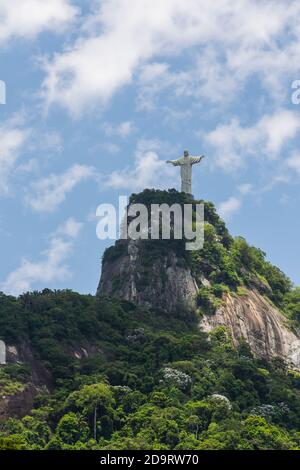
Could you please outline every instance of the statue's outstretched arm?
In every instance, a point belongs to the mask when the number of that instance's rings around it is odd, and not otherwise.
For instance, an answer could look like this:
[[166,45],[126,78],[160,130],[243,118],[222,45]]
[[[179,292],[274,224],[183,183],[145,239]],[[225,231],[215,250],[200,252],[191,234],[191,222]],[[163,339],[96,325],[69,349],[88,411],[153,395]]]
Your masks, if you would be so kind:
[[204,157],[205,156],[198,156],[196,157],[191,157],[191,163],[192,165],[200,162]]
[[180,164],[180,160],[170,160],[166,161],[166,163],[170,163],[174,166],[179,166]]

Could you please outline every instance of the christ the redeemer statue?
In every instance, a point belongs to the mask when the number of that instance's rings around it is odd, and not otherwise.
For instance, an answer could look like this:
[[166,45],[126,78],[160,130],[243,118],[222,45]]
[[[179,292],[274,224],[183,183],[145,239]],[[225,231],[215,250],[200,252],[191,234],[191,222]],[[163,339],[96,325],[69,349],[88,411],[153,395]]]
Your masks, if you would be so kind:
[[176,160],[168,160],[167,163],[171,163],[174,166],[180,166],[181,174],[181,191],[186,193],[192,195],[192,165],[199,163],[205,156],[198,156],[194,157],[190,156],[188,151],[184,151],[184,156]]

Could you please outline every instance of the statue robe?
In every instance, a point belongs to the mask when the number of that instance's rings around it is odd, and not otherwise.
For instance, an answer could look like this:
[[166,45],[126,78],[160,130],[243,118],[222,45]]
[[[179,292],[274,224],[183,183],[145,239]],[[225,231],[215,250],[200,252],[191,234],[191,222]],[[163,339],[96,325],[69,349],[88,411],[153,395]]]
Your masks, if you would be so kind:
[[182,157],[177,160],[171,160],[170,163],[172,163],[174,167],[175,166],[180,166],[181,174],[181,191],[186,193],[188,194],[192,194],[192,165],[193,165],[200,162],[203,157],[199,156],[200,157],[193,157],[189,156],[187,157]]

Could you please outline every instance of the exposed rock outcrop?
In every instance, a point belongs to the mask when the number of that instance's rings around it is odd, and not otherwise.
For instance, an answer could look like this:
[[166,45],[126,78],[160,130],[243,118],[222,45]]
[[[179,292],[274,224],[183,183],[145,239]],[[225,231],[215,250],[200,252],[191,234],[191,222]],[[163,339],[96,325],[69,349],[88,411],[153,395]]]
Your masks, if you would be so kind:
[[123,244],[123,253],[117,259],[104,261],[102,268],[102,273],[100,282],[97,293],[100,294],[114,296],[118,298],[127,300],[140,305],[152,308],[157,308],[173,312],[178,311],[178,309],[191,310],[196,306],[195,299],[198,287],[189,267],[185,265],[183,260],[176,255],[171,249],[167,255],[154,259],[150,266],[145,266],[143,262],[142,251],[142,245],[146,242],[129,240],[131,241],[119,242]]
[[34,403],[34,399],[41,390],[31,384],[27,384],[29,385],[24,385],[24,389],[19,391],[12,395],[0,395],[0,422],[5,420],[11,417],[21,418],[26,415],[32,410]]
[[6,366],[13,364],[25,365],[28,369],[29,375],[26,383],[24,383],[22,387],[17,387],[14,393],[7,393],[3,390],[0,382],[0,422],[10,417],[15,417],[20,418],[28,414],[33,407],[35,397],[40,393],[49,393],[52,387],[52,381],[51,374],[46,370],[41,361],[36,358],[32,349],[29,344],[21,343],[18,345],[6,345],[6,364],[1,366],[5,371]]
[[[108,295],[127,300],[144,307],[161,309],[171,312],[196,309],[196,297],[198,289],[199,275],[197,281],[190,268],[171,249],[168,255],[153,259],[152,264],[145,269],[142,259],[143,241],[131,241],[122,242],[122,254],[115,259],[104,261],[100,283],[98,289],[98,295]],[[218,326],[225,326],[230,332],[236,346],[242,337],[248,342],[252,350],[257,356],[266,358],[279,357],[294,368],[300,369],[300,337],[290,329],[286,317],[254,287],[249,289],[241,296],[226,294],[223,300],[223,305],[212,315],[204,315],[200,323],[200,328],[207,332]],[[206,286],[210,284],[203,275],[200,280],[202,285]]]
[[263,358],[279,357],[296,369],[300,369],[300,338],[289,329],[286,317],[259,293],[255,290],[248,290],[246,294],[242,296],[235,297],[229,294],[224,295],[224,305],[217,310],[215,314],[211,315],[205,315],[201,321],[200,326],[204,331],[208,332],[218,326],[224,325],[230,332],[236,346],[243,337],[248,343],[255,354]]
[[17,345],[7,345],[6,350],[6,356],[8,364],[26,364],[30,371],[30,381],[34,386],[39,387],[45,387],[50,390],[52,387],[52,379],[51,375],[47,369],[43,366],[41,361],[35,356],[34,352],[29,344],[23,342]]
[[[26,366],[28,370],[28,378],[24,383],[20,383],[14,392],[7,393],[3,390],[0,379],[0,422],[5,420],[10,417],[14,417],[21,418],[26,415],[32,410],[36,396],[40,394],[50,394],[54,386],[52,375],[45,367],[42,360],[36,356],[32,348],[29,343],[23,342],[17,345],[6,345],[6,365],[0,365],[4,370],[8,366],[13,364]],[[102,354],[99,348],[92,344],[88,344],[83,347],[78,344],[71,347],[68,351],[69,355],[79,361],[88,357]]]

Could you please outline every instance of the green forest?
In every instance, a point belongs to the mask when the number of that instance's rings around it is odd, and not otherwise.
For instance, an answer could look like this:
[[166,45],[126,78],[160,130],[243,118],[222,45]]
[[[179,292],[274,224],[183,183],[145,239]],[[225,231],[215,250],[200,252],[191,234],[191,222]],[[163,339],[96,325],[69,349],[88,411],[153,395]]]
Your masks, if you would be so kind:
[[[33,357],[34,361],[19,360],[0,367],[0,394],[5,398],[24,394],[27,389],[33,391],[33,408],[23,417],[9,416],[0,420],[0,450],[137,450],[300,450],[300,373],[291,369],[279,358],[265,359],[254,357],[248,344],[241,339],[239,346],[235,348],[226,327],[217,327],[209,334],[199,331],[199,319],[204,313],[213,315],[225,292],[235,296],[243,296],[243,289],[255,286],[269,301],[283,312],[291,329],[298,329],[300,320],[300,292],[279,269],[270,264],[262,251],[248,245],[244,239],[231,237],[211,203],[206,203],[205,246],[198,252],[185,254],[176,239],[167,246],[164,241],[145,242],[145,270],[150,269],[149,261],[172,246],[196,274],[205,271],[212,286],[199,288],[197,301],[198,309],[194,312],[179,311],[171,314],[165,311],[143,308],[113,297],[82,295],[69,290],[24,293],[18,298],[0,294],[0,339]],[[114,246],[103,255],[106,262],[122,255],[122,249]],[[155,195],[146,192],[131,199],[146,202]],[[178,193],[160,192],[159,199],[178,198]]]

